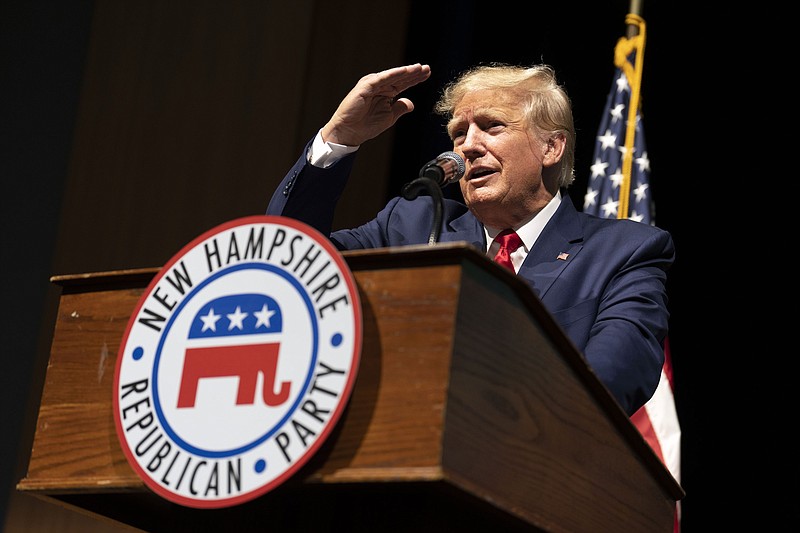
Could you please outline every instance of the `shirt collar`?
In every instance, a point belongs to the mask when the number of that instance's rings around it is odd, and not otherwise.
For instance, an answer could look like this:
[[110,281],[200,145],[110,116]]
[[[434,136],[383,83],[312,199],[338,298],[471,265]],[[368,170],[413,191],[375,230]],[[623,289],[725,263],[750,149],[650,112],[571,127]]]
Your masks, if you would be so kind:
[[[560,189],[547,205],[530,219],[514,229],[520,237],[523,243],[526,253],[531,249],[546,225],[558,208],[562,200]],[[505,228],[495,229],[484,225],[484,231],[486,235],[487,249],[490,249],[497,234]]]

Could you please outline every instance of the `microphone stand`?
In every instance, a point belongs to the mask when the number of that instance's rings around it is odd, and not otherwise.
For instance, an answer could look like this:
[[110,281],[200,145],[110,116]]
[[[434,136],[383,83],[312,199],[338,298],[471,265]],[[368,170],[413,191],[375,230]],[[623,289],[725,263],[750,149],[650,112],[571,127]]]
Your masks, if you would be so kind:
[[429,246],[435,245],[440,237],[443,214],[443,197],[441,189],[437,182],[430,178],[425,176],[421,176],[404,185],[402,191],[402,197],[409,201],[416,199],[423,190],[427,191],[431,196],[434,206],[434,212],[433,221],[428,241]]

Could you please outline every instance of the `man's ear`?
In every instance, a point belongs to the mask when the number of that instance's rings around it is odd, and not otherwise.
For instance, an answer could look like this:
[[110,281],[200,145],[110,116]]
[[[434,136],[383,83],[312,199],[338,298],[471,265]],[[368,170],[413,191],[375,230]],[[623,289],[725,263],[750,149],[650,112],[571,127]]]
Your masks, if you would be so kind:
[[543,159],[543,166],[548,167],[558,164],[564,154],[566,143],[566,137],[562,134],[555,134],[548,139]]

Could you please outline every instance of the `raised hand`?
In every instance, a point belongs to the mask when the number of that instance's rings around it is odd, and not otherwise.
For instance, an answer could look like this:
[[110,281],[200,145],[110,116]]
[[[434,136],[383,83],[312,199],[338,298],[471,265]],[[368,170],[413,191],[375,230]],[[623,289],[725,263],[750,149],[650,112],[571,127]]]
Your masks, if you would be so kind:
[[322,130],[323,140],[349,146],[357,146],[377,136],[392,126],[403,115],[414,110],[414,105],[411,100],[399,96],[403,91],[428,79],[430,75],[430,66],[417,63],[412,65],[402,66],[363,76],[343,100],[331,118]]

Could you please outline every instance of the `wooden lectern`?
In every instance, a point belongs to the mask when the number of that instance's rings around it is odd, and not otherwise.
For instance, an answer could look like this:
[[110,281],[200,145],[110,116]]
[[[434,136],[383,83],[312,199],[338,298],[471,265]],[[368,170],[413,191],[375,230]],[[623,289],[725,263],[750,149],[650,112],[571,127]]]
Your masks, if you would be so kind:
[[[239,506],[212,510],[192,509],[168,502],[150,491],[127,464],[114,429],[112,394],[117,351],[132,311],[157,269],[55,277],[61,296],[28,471],[17,489],[84,512],[103,516],[146,531],[541,531],[672,531],[675,505],[685,494],[525,283],[468,245],[460,243],[343,253],[359,288],[363,312],[363,348],[357,381],[345,413],[319,452],[289,481],[257,499]],[[514,335],[495,335],[496,331],[512,331]]]

